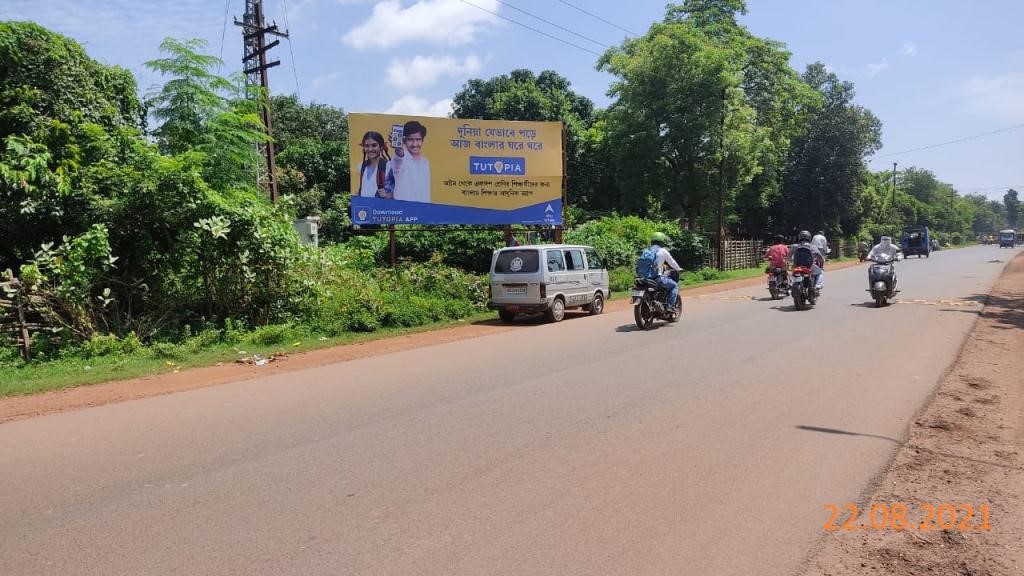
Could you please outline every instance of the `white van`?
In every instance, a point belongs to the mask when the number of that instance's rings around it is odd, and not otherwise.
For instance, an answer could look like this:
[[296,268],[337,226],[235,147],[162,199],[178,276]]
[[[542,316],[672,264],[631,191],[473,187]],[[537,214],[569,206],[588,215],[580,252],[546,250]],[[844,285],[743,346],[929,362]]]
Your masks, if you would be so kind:
[[509,247],[494,251],[490,271],[488,308],[497,309],[502,322],[512,322],[518,313],[545,312],[549,321],[558,322],[564,318],[566,309],[585,307],[592,315],[601,314],[610,295],[608,271],[595,249],[588,246],[556,244]]

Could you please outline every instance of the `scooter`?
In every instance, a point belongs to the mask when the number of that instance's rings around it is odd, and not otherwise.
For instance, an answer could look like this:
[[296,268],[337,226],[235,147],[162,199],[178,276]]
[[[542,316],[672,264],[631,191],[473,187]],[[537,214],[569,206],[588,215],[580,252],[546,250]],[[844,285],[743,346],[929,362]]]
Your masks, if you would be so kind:
[[[644,330],[652,329],[655,319],[665,320],[671,323],[678,322],[681,317],[682,309],[681,297],[677,297],[674,307],[668,306],[667,299],[670,291],[661,286],[656,279],[637,277],[631,295],[631,300],[634,310],[634,317],[637,327]],[[678,283],[679,279],[679,273],[672,269],[667,275]]]
[[898,293],[896,276],[894,264],[895,260],[883,255],[872,259],[868,270],[869,278],[869,292],[877,307],[882,307]]

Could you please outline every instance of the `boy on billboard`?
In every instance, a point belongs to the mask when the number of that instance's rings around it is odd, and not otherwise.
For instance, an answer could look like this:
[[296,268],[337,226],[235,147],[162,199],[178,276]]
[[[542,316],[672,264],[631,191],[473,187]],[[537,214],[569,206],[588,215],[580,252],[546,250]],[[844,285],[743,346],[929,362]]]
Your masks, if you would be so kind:
[[426,127],[416,121],[410,121],[403,124],[402,137],[403,147],[396,148],[395,156],[392,160],[391,167],[395,180],[393,199],[400,200],[422,202],[431,202],[430,181],[430,170],[428,160],[422,156],[422,148],[427,132]]

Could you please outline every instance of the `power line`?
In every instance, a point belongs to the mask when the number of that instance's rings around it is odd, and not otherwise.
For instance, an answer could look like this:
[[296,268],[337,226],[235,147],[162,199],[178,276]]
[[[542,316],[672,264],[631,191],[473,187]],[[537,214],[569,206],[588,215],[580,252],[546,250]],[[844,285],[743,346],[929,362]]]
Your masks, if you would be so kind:
[[1017,129],[1024,127],[1024,123],[988,132],[965,137],[958,139],[949,141],[893,153],[878,155],[873,157],[872,161],[878,159],[931,149],[962,142]]
[[[222,36],[220,50],[220,59],[223,64],[223,53],[224,49],[226,32],[226,28],[230,3],[230,0],[226,0],[225,2],[224,19],[222,31]],[[220,67],[218,66],[218,72]]]
[[546,23],[551,26],[590,42],[599,46],[606,48],[611,48],[612,46],[585,36],[574,31],[564,27],[544,18],[531,13],[525,10],[512,5],[502,0],[495,0],[499,3],[507,7],[522,13],[532,18]]
[[625,28],[615,23],[605,19],[584,9],[574,5],[564,0],[558,0],[563,4],[572,8],[589,16],[625,32],[635,37],[640,35]]
[[[296,98],[301,102],[300,90],[292,45],[290,34],[286,38],[288,45],[296,88]],[[290,32],[290,26],[287,9],[287,0],[282,0],[282,6],[286,24],[286,32]]]
[[517,21],[482,7],[467,0],[459,0],[463,3],[481,10],[525,28],[552,39],[596,56],[600,57],[602,54],[574,43],[568,41],[553,35]]

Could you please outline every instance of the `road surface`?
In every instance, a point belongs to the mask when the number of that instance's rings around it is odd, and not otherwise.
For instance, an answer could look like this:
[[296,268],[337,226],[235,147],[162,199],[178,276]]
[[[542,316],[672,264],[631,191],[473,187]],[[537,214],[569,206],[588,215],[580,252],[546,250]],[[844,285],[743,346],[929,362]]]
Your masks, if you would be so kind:
[[868,300],[864,267],[832,271],[816,309],[794,312],[790,300],[771,302],[762,286],[685,301],[683,321],[646,332],[633,329],[631,311],[568,319],[558,325],[536,324],[494,335],[211,388],[0,424],[0,575],[159,575],[507,575],[788,574],[799,568],[822,534],[827,505],[855,501],[889,460],[913,415],[926,401],[972,326],[979,301],[993,284],[1012,252],[979,246],[899,263],[902,303],[875,310]]

